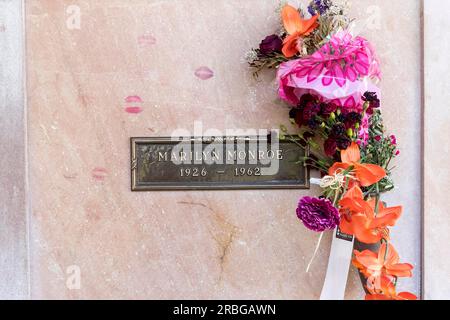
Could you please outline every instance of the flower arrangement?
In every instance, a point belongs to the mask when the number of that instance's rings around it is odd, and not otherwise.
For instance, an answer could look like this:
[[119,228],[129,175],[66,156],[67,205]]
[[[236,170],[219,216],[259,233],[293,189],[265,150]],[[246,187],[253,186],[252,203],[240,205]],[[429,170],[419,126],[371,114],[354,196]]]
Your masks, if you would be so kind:
[[[376,83],[381,79],[380,64],[373,47],[364,37],[351,35],[349,26],[351,21],[347,16],[347,6],[335,4],[330,0],[313,0],[305,11],[286,4],[281,9],[282,29],[265,38],[257,49],[253,49],[247,57],[256,77],[263,69],[277,69],[278,96],[291,106],[290,121],[299,128],[298,135],[304,145],[308,145],[311,151],[309,157],[305,159],[306,164],[322,173],[319,183],[323,194],[317,198],[305,197],[300,199],[296,213],[301,222],[311,231],[322,232],[339,228],[341,232],[354,237],[357,243],[369,245],[378,244],[377,250],[354,250],[353,264],[363,276],[367,300],[415,300],[416,296],[408,292],[396,293],[398,278],[412,276],[412,265],[399,262],[399,256],[390,241],[390,231],[402,214],[402,206],[388,207],[381,201],[381,195],[393,189],[394,185],[391,176],[391,162],[399,153],[396,136],[385,134],[381,112],[380,93]],[[288,139],[287,129],[283,126],[281,137]]]

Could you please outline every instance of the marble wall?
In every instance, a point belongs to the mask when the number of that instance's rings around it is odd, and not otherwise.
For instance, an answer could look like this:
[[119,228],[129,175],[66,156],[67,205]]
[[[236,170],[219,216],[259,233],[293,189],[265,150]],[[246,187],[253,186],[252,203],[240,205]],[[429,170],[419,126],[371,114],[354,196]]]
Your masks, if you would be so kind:
[[[248,191],[130,192],[129,138],[133,136],[164,136],[179,128],[193,129],[194,121],[202,121],[205,129],[263,128],[270,129],[286,123],[288,109],[277,101],[272,74],[267,73],[256,82],[251,76],[243,58],[248,49],[277,27],[278,17],[274,14],[278,1],[272,0],[169,0],[163,1],[141,0],[27,0],[26,4],[27,64],[29,202],[31,207],[29,236],[30,298],[135,298],[318,299],[325,272],[331,237],[326,235],[310,273],[304,271],[319,236],[305,229],[295,217],[295,207],[300,197],[317,191]],[[383,106],[388,129],[397,135],[402,153],[396,164],[398,168],[395,177],[397,189],[384,199],[391,205],[404,204],[404,216],[392,234],[393,242],[404,260],[413,263],[416,269],[414,278],[401,281],[400,289],[420,293],[421,253],[421,105],[421,50],[420,1],[353,0],[351,13],[357,20],[363,35],[370,39],[377,48],[383,65]],[[360,299],[363,295],[358,276],[352,267],[347,290],[347,299]]]
[[450,42],[448,38],[443,38],[442,30],[449,30],[450,26],[448,18],[450,11],[450,3],[433,0],[426,0],[424,10],[424,62],[425,72],[424,76],[425,86],[424,100],[425,104],[424,115],[424,230],[424,298],[429,299],[450,299],[450,268],[449,261],[450,251],[449,246],[450,214],[447,209],[448,203],[448,190],[450,190],[450,179],[449,160],[450,156],[449,143],[450,132],[449,128],[450,118],[448,107],[450,96],[449,92],[450,86],[447,79],[450,72],[450,66],[448,62],[448,52],[450,48]]

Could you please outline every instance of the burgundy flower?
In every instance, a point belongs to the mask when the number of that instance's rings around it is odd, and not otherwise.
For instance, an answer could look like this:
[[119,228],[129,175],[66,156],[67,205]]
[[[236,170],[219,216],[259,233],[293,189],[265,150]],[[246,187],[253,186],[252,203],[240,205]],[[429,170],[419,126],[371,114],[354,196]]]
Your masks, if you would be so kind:
[[267,36],[260,44],[260,50],[261,54],[266,55],[275,52],[281,52],[283,42],[279,36],[274,34],[274,35]]
[[374,111],[374,109],[376,109],[380,108],[380,101],[377,96],[376,93],[372,92],[365,92],[362,98],[363,101],[369,102],[369,105],[366,111],[368,113],[366,114],[372,115]]
[[303,113],[300,109],[296,114],[295,119],[295,121],[299,127],[302,127],[303,125],[307,125],[307,121],[305,121],[303,117]]
[[326,230],[333,230],[340,222],[340,216],[338,210],[332,205],[331,201],[327,199],[319,198],[304,197],[300,201],[296,212],[298,217],[308,229],[318,232],[322,232]]
[[299,105],[300,107],[304,107],[309,103],[316,103],[318,102],[318,98],[315,96],[311,94],[305,94],[300,97]]
[[331,129],[330,136],[336,138],[338,138],[346,136],[346,130],[345,126],[341,123],[340,123],[333,125],[333,127]]
[[356,112],[351,112],[347,114],[346,113],[344,123],[346,128],[354,128],[354,126],[358,123],[360,123],[362,119],[362,115]]
[[338,138],[336,142],[337,143],[337,147],[341,150],[346,150],[351,144],[351,139],[347,137],[340,137],[342,138]]
[[320,105],[314,102],[308,102],[304,108],[303,109],[303,118],[307,121],[309,121],[313,119],[320,111]]
[[327,156],[332,157],[336,152],[337,147],[337,143],[335,139],[330,138],[326,140],[324,144],[324,149]]
[[338,107],[336,104],[332,103],[321,103],[320,105],[321,109],[320,113],[322,113],[320,114],[326,117],[329,117],[331,114],[332,113],[337,111]]

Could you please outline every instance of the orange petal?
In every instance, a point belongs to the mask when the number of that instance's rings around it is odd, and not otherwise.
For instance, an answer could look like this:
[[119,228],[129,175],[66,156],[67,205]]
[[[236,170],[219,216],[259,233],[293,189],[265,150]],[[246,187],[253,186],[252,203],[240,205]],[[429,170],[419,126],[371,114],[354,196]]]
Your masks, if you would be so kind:
[[359,252],[355,250],[354,253],[356,262],[360,264],[362,266],[369,269],[378,271],[382,269],[382,267],[378,262],[377,255],[373,252],[369,250],[365,250],[361,252]]
[[293,7],[289,5],[285,5],[282,10],[282,17],[284,28],[286,29],[287,33],[291,35],[302,30],[302,22],[301,18],[300,13],[298,10]]
[[350,164],[337,162],[336,163],[335,162],[331,168],[330,166],[328,173],[329,175],[333,175],[339,170],[346,170],[349,166],[350,168]]
[[302,20],[302,25],[301,30],[299,30],[302,35],[308,35],[318,27],[319,25],[317,22],[318,17],[319,19],[319,15],[316,15],[311,18],[307,20]]
[[398,298],[402,300],[417,300],[417,296],[414,295],[414,294],[407,292],[402,292],[398,294]]
[[342,150],[341,153],[341,158],[342,162],[346,163],[359,162],[360,160],[360,153],[359,146],[354,142],[353,142],[350,147],[345,150]]
[[351,221],[349,221],[344,217],[342,218],[341,219],[340,225],[339,227],[341,232],[346,233],[344,234],[354,235],[354,233]]
[[[383,243],[380,247],[378,254],[378,258],[380,262],[387,265],[391,264],[395,264],[399,262],[399,256],[395,248],[390,244],[386,245],[386,243]],[[386,255],[386,251],[387,249],[387,253]]]
[[373,244],[379,242],[382,238],[382,233],[377,229],[370,229],[368,226],[368,222],[367,217],[362,215],[354,216],[352,220],[354,233],[355,237],[361,242],[368,244]]
[[364,198],[362,190],[357,186],[356,185],[352,187],[351,187],[344,196],[343,198],[355,198],[362,199]]
[[370,186],[378,182],[387,175],[384,169],[377,165],[371,164],[362,164],[354,163],[355,169],[355,174],[361,185],[361,186],[366,187]]
[[339,201],[340,208],[341,207],[344,209],[348,209],[350,212],[354,214],[359,213],[365,213],[367,209],[368,210],[372,210],[371,209],[364,200],[357,198],[345,198]]
[[412,277],[412,271],[413,267],[411,264],[405,263],[401,263],[387,267],[386,269],[386,273],[397,277]]
[[381,209],[379,213],[375,219],[371,222],[370,227],[373,228],[391,226],[395,226],[395,225],[397,221],[400,217],[402,213],[402,208],[403,207],[399,206],[397,207],[385,208]]
[[392,298],[386,295],[380,294],[368,294],[365,296],[365,300],[369,301],[372,300],[392,300]]
[[282,50],[283,55],[287,58],[293,57],[298,52],[297,43],[298,37],[300,36],[296,33],[289,36],[285,39],[283,43],[284,43]]

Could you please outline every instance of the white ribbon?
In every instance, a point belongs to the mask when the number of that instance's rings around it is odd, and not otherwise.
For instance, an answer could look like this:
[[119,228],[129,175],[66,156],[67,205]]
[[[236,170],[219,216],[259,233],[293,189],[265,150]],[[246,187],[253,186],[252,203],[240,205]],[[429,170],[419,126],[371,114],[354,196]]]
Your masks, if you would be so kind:
[[[352,256],[354,239],[351,241],[338,238],[338,227],[334,232],[330,253],[326,275],[320,298],[320,300],[344,300],[347,281]],[[321,179],[311,178],[309,183],[319,185],[323,188],[327,187],[338,188],[342,186],[346,178],[338,172],[333,176],[326,176]],[[318,244],[311,260],[308,265],[307,272],[317,252],[322,237],[320,237]]]
[[332,242],[326,275],[320,298],[320,300],[344,300],[347,281],[353,248],[353,241],[349,241],[337,238],[337,228],[336,228]]

